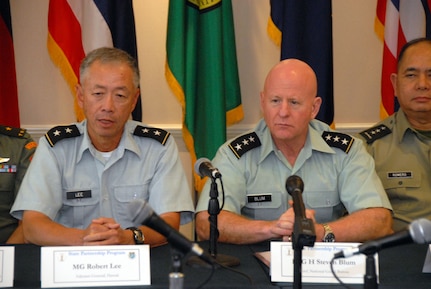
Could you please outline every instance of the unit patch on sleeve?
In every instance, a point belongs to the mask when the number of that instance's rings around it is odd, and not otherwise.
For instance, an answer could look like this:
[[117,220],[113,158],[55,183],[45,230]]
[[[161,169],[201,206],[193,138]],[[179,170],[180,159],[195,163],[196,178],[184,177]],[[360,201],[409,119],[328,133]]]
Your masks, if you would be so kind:
[[49,130],[45,135],[45,137],[52,148],[59,141],[67,138],[71,138],[76,137],[81,135],[77,126],[75,125],[70,125],[66,126],[57,126]]
[[366,139],[367,144],[371,144],[372,143],[376,140],[381,138],[391,133],[392,132],[386,125],[382,124],[379,125],[364,131],[360,132],[360,135]]
[[329,146],[338,148],[345,152],[347,154],[349,151],[354,141],[353,137],[349,135],[337,132],[329,131],[324,131],[322,135],[323,138]]
[[252,132],[253,133],[246,134],[239,137],[234,140],[228,145],[231,150],[238,159],[240,159],[243,154],[254,148],[261,146],[261,143],[256,133]]
[[137,136],[144,137],[148,137],[153,139],[159,142],[164,146],[166,142],[170,135],[170,133],[162,129],[158,128],[146,127],[137,125],[135,129],[133,134]]

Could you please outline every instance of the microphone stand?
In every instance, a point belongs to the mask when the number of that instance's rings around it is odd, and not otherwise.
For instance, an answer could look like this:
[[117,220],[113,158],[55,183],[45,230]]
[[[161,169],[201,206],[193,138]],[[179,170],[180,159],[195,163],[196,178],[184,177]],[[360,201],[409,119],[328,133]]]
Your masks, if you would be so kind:
[[377,280],[375,263],[374,254],[370,253],[366,255],[366,273],[364,276],[364,289],[377,289],[378,287]]
[[302,250],[304,246],[313,247],[316,238],[314,224],[311,219],[301,218],[295,214],[294,228],[292,236],[292,246],[294,250],[294,276],[293,289],[302,289]]
[[294,277],[293,288],[296,289],[301,289],[302,287],[302,252],[303,246],[297,237],[295,236],[298,235],[294,232],[292,238],[293,236],[292,242],[292,246],[294,250]]
[[218,190],[217,186],[216,179],[212,178],[211,186],[210,191],[210,198],[208,206],[209,220],[210,227],[209,248],[209,252],[214,259],[217,255],[217,241],[219,236],[218,225],[218,216],[220,209],[218,198]]
[[[235,257],[227,255],[217,253],[217,241],[219,236],[218,225],[218,215],[220,211],[220,207],[218,199],[218,189],[216,181],[216,178],[212,177],[211,180],[210,194],[210,198],[208,206],[208,210],[210,227],[209,248],[209,252],[211,256],[215,259],[217,263],[223,266],[233,267],[239,265],[240,263],[239,259]],[[211,266],[200,259],[193,257],[188,260],[188,264],[198,264],[202,266],[211,268]]]
[[169,274],[169,289],[183,289],[184,278],[184,274],[182,268],[182,262],[181,262],[183,255],[173,248],[172,251],[172,270]]

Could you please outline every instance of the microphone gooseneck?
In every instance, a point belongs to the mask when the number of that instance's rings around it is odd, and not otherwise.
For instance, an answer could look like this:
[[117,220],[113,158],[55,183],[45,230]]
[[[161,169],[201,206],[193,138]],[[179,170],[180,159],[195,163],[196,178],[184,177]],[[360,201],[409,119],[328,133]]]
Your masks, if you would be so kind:
[[383,249],[399,245],[407,244],[412,243],[423,244],[427,244],[431,243],[431,221],[425,218],[421,218],[413,221],[406,230],[403,230],[387,236],[374,240],[366,242],[359,246],[355,248],[349,248],[341,251],[334,254],[334,258],[344,258],[352,256],[358,254],[363,254],[368,255],[373,254]]
[[142,200],[133,200],[129,205],[129,212],[132,219],[133,223],[137,224],[141,224],[147,226],[165,236],[170,244],[185,254],[191,252],[198,256],[203,260],[208,263],[213,265],[216,264],[215,260],[209,255],[205,253],[203,249],[197,244],[192,242],[168,224],[159,216],[154,212],[148,203]]

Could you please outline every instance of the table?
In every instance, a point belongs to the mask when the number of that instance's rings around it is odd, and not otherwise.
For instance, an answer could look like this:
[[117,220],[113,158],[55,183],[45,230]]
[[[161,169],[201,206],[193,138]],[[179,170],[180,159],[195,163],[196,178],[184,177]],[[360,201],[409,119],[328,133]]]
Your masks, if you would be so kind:
[[[428,245],[411,244],[386,249],[379,252],[380,280],[379,288],[414,289],[431,288],[431,274],[421,273]],[[240,260],[240,265],[233,268],[253,278],[254,286],[244,276],[222,268],[218,268],[209,282],[201,288],[213,289],[248,288],[264,289],[285,288],[292,288],[292,284],[288,283],[275,284],[271,283],[267,267],[254,257],[253,253],[262,251],[269,250],[269,242],[246,246],[218,243],[218,253],[236,257]],[[15,279],[14,288],[40,288],[40,247],[33,245],[15,245]],[[166,245],[150,249],[152,286],[131,286],[126,288],[144,288],[165,289],[169,288],[169,282],[168,275],[171,270],[172,260],[172,251],[170,245]],[[183,256],[184,288],[197,288],[212,272],[206,268],[187,265],[186,261],[191,256]],[[329,288],[334,289],[345,288],[338,284],[304,284],[302,288]],[[207,251],[208,245],[207,241],[198,243]],[[348,285],[353,288],[363,288],[363,285]],[[113,289],[118,287],[108,287]]]

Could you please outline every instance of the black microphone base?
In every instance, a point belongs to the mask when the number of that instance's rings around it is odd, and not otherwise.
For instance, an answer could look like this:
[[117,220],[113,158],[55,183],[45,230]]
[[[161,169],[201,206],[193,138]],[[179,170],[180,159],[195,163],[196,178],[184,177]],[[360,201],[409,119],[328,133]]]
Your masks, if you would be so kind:
[[[241,261],[237,258],[232,256],[222,254],[218,254],[215,256],[213,256],[217,264],[227,267],[234,267],[239,265]],[[197,256],[192,256],[187,260],[186,264],[193,267],[197,267],[212,268],[212,265],[204,261]],[[216,266],[217,269],[220,266]]]

